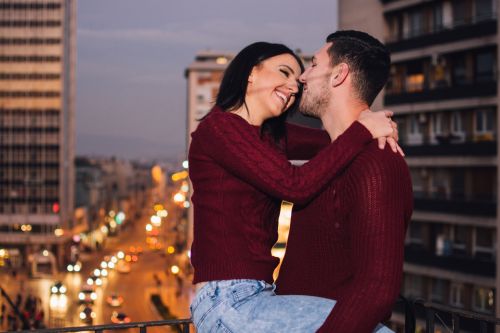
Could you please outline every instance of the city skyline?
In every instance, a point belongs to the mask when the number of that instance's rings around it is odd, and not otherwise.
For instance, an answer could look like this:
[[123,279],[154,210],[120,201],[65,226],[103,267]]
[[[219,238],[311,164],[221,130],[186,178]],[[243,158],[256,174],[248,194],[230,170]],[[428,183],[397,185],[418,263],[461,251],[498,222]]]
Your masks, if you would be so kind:
[[157,0],[149,0],[138,5],[135,1],[113,1],[100,2],[90,0],[78,2],[77,65],[76,151],[78,155],[114,156],[128,158],[182,158],[185,151],[186,105],[186,82],[184,71],[194,59],[197,52],[209,49],[219,51],[236,52],[247,44],[259,40],[265,40],[284,43],[292,48],[311,53],[337,25],[336,1],[316,0],[305,5],[300,1],[274,2],[257,1],[250,3],[236,3],[226,0],[189,3],[169,3]]

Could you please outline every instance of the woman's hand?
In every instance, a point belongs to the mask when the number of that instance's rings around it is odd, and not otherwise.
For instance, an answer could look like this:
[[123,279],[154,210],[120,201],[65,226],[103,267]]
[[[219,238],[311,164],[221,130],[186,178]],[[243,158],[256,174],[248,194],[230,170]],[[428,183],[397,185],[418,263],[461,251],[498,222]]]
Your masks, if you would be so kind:
[[369,110],[365,110],[360,115],[358,121],[364,125],[369,130],[373,137],[378,139],[379,148],[384,149],[387,142],[395,153],[399,152],[403,157],[405,155],[401,147],[396,143],[399,139],[398,134],[397,124],[390,118],[393,114],[393,112],[388,110],[382,110],[377,112],[373,112]]
[[376,112],[372,112],[372,111],[368,109],[361,112],[358,121],[366,127],[371,133],[373,138],[388,137],[393,135],[394,128],[392,124],[392,120],[389,118],[393,115],[393,111],[384,110]]

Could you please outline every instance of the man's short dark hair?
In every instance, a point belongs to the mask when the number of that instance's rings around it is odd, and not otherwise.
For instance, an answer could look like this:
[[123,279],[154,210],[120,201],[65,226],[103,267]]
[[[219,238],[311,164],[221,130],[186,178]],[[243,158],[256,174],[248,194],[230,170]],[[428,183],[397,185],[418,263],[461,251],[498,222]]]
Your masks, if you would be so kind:
[[330,60],[332,67],[341,63],[346,63],[349,67],[350,71],[353,75],[353,86],[357,92],[360,99],[371,105],[376,97],[388,80],[390,67],[390,56],[386,47],[379,41],[375,38],[364,32],[352,30],[341,30],[331,34],[327,37],[326,42],[332,42],[332,46],[327,50],[330,56]]

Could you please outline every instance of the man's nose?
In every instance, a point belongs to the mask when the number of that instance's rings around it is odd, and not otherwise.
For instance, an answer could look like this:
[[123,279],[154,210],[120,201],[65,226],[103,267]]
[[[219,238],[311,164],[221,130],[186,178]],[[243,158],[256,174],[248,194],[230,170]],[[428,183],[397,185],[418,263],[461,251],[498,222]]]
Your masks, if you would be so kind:
[[305,77],[306,73],[306,72],[302,73],[299,77],[299,80],[298,81],[302,84],[304,84],[306,81]]

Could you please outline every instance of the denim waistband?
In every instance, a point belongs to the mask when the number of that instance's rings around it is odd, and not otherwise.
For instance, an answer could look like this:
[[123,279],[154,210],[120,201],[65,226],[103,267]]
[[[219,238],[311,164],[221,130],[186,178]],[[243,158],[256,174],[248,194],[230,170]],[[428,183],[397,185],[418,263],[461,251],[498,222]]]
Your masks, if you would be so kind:
[[275,286],[270,284],[263,280],[247,279],[232,279],[230,280],[220,280],[208,281],[203,283],[198,287],[200,283],[196,284],[196,290],[197,294],[211,290],[231,288],[232,287],[241,284],[252,284],[257,286],[261,289],[265,289],[269,288],[274,290]]

